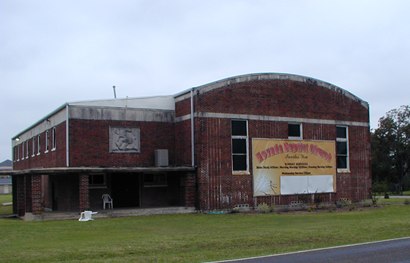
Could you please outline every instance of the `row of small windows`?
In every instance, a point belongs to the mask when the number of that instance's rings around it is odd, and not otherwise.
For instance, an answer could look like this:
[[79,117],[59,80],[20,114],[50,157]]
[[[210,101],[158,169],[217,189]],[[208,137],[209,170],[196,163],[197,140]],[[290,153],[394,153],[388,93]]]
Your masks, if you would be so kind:
[[[248,143],[248,122],[245,120],[232,120],[231,125],[232,151],[232,168],[233,172],[249,172]],[[336,165],[337,169],[345,170],[349,170],[349,162],[348,131],[348,127],[344,126],[336,126]],[[303,133],[302,124],[298,123],[288,123],[288,139],[297,140],[303,140]]]
[[[14,147],[14,160],[17,161],[28,159],[30,156],[33,157],[40,155],[42,149],[41,138],[40,134],[29,139]],[[51,134],[51,151],[57,150],[56,149],[56,129],[54,126],[52,129],[46,130],[45,134],[44,143],[44,153],[48,153],[50,149],[50,132]],[[31,147],[28,146],[31,145]]]

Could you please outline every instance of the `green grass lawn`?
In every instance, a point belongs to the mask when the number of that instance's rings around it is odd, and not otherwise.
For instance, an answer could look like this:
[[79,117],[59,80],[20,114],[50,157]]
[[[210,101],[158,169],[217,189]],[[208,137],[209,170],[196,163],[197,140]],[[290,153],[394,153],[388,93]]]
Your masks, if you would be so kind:
[[409,198],[387,198],[389,199],[382,198],[378,199],[378,201],[377,203],[381,205],[397,205],[404,204],[405,201],[408,200],[410,201],[410,195]]
[[3,215],[7,215],[12,214],[12,206],[4,206],[2,205],[3,203],[12,202],[12,195],[10,194],[1,194],[0,197],[0,216]]
[[410,205],[387,205],[382,208],[373,208],[342,212],[305,212],[274,214],[242,214],[208,215],[204,214],[147,216],[127,218],[101,219],[88,222],[79,222],[75,220],[63,221],[26,222],[14,219],[0,219],[0,226],[2,237],[0,241],[0,261],[9,262],[178,262],[198,262],[263,255],[316,248],[410,236]]

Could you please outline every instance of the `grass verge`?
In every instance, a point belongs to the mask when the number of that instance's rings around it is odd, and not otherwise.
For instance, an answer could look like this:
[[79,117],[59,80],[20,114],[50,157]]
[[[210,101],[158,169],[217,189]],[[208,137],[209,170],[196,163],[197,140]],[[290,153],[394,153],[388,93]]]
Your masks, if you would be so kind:
[[6,206],[1,205],[4,203],[12,202],[12,195],[10,194],[1,194],[0,197],[0,216],[5,215],[13,214],[12,213],[12,205]]
[[198,262],[263,255],[316,248],[410,236],[410,222],[407,218],[410,212],[410,206],[389,205],[382,208],[375,208],[345,212],[296,213],[272,214],[180,215],[145,216],[129,218],[103,219],[88,222],[66,221],[26,222],[8,219],[0,219],[0,228],[2,232],[0,258],[6,262],[172,262]]

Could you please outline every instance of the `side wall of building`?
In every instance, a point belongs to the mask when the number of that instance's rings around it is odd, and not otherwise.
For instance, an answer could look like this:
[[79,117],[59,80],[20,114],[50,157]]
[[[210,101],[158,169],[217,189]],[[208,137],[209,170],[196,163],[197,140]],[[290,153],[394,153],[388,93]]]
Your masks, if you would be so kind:
[[[230,83],[223,87],[212,89],[203,88],[196,91],[194,99],[195,111],[195,153],[198,170],[197,178],[199,199],[199,208],[203,210],[231,208],[237,204],[247,204],[254,206],[261,202],[286,204],[298,198],[297,196],[253,197],[252,160],[252,139],[257,138],[288,139],[288,122],[297,122],[303,126],[303,140],[336,140],[336,125],[348,126],[350,171],[336,174],[336,194],[323,194],[323,199],[328,201],[343,198],[348,198],[352,200],[359,200],[367,197],[371,183],[370,170],[370,139],[368,123],[368,110],[362,102],[350,94],[340,89],[323,87],[312,81],[272,80],[254,80],[237,83]],[[235,119],[248,120],[249,173],[236,174],[232,172],[231,133],[231,122]],[[187,134],[190,127],[189,115],[190,98],[176,100],[176,133]],[[185,163],[189,160],[187,155],[180,155],[181,151],[190,153],[190,142],[177,142],[176,155],[185,156],[179,161]]]
[[[66,122],[62,122],[43,131],[35,134],[26,138],[13,147],[13,170],[20,170],[34,168],[66,167]],[[53,147],[53,134],[55,131],[55,147]],[[48,144],[48,150],[46,147]]]
[[[70,119],[70,167],[86,166],[105,167],[153,167],[155,158],[155,149],[168,149],[169,161],[171,166],[175,163],[174,144],[174,123],[168,122],[154,122],[132,121],[98,120],[92,120]],[[110,140],[109,137],[110,127],[135,128],[140,129],[140,151],[133,153],[122,153],[110,152],[109,145]]]

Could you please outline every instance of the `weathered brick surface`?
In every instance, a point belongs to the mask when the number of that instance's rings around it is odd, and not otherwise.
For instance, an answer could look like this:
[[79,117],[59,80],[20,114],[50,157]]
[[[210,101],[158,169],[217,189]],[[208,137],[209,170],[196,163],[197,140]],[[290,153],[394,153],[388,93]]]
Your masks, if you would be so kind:
[[176,165],[190,166],[192,162],[191,151],[191,121],[189,120],[184,120],[186,121],[182,121],[175,124],[175,157]]
[[13,212],[20,216],[24,216],[26,210],[25,201],[25,194],[26,190],[25,185],[25,177],[24,175],[21,175],[17,176],[13,176],[13,207],[14,211]]
[[79,177],[79,209],[80,211],[89,210],[90,208],[89,188],[89,176],[86,174],[80,174]]
[[184,205],[187,207],[192,207],[196,206],[196,200],[197,202],[196,195],[196,190],[195,185],[196,187],[196,182],[195,178],[196,178],[195,174],[187,174],[183,177],[182,190],[183,188],[184,198]]
[[32,213],[35,214],[41,214],[43,210],[42,194],[41,179],[41,175],[32,175],[31,178],[31,186],[32,192],[31,190],[32,200]]
[[24,199],[25,205],[25,211],[28,212],[32,212],[32,191],[31,174],[23,176],[25,177],[24,183],[24,187],[25,195],[24,193],[25,201]]
[[[133,166],[136,167],[150,167],[154,166],[154,151],[157,149],[169,149],[169,158],[170,166],[174,164],[174,123],[146,122],[116,121],[94,120],[70,120],[70,166],[74,167],[81,166],[121,167]],[[116,127],[140,128],[140,145],[141,149],[140,153],[109,153],[109,126]]]
[[[204,93],[199,93],[195,98],[195,112],[211,112],[276,116],[287,117],[338,120],[361,121],[368,122],[368,111],[357,101],[350,98],[339,90],[336,91],[309,83],[287,80],[262,80],[258,81],[252,81],[233,84]],[[186,100],[178,103],[187,103]]]
[[[358,101],[347,96],[343,91],[330,89],[318,86],[314,83],[308,83],[285,80],[263,80],[238,83],[204,93],[199,91],[194,98],[196,116],[195,121],[195,151],[197,170],[199,208],[203,210],[231,208],[237,204],[247,204],[254,206],[261,202],[272,204],[287,204],[300,198],[312,199],[312,195],[302,197],[294,195],[286,196],[260,197],[253,198],[252,171],[252,158],[249,159],[250,173],[242,175],[233,175],[231,164],[231,136],[230,131],[231,119],[205,118],[201,117],[201,113],[219,113],[314,119],[321,120],[351,121],[368,123],[368,110]],[[321,194],[322,201],[334,201],[340,198],[348,198],[356,201],[367,197],[371,182],[370,173],[370,156],[369,131],[368,127],[349,126],[350,173],[336,174],[337,194]],[[255,120],[249,120],[248,124],[249,146],[249,156],[252,156],[252,138],[262,138],[287,139],[287,122]],[[303,138],[307,140],[336,140],[336,125],[320,124],[303,123]],[[178,161],[187,163],[190,158],[182,153],[190,153],[190,143],[176,141],[176,156],[185,156]],[[176,103],[176,117],[190,114],[190,98]],[[188,138],[187,134],[190,130],[190,120],[177,123],[176,130]]]
[[187,115],[191,113],[191,101],[190,99],[187,99],[180,101],[175,104],[175,116],[178,116],[176,117]]
[[45,143],[46,137],[46,133],[44,132],[40,134],[40,155],[37,154],[37,136],[35,139],[35,154],[36,155],[32,156],[32,150],[33,146],[32,141],[32,137],[28,142],[29,153],[28,158],[24,158],[24,161],[21,157],[21,151],[22,143],[19,147],[14,147],[14,151],[17,151],[18,148],[20,152],[20,160],[13,163],[13,170],[20,170],[32,168],[39,168],[62,167],[66,167],[66,126],[65,122],[64,122],[56,126],[56,149],[51,151],[52,139],[52,133],[50,128],[49,133],[49,149],[46,153]]
[[[313,196],[283,196],[253,197],[252,157],[252,139],[257,138],[288,139],[288,121],[255,119],[255,116],[280,117],[302,119],[303,133],[303,138],[307,140],[336,140],[336,126],[327,121],[369,123],[368,109],[344,90],[333,88],[325,88],[317,85],[315,81],[295,81],[287,79],[274,80],[255,80],[237,83],[230,83],[223,87],[206,92],[202,89],[196,90],[194,98],[195,162],[197,169],[195,177],[188,175],[181,176],[181,183],[183,190],[178,193],[187,206],[194,204],[200,209],[205,210],[231,208],[237,204],[248,204],[253,207],[262,202],[273,204],[285,204],[302,198],[309,199]],[[71,119],[69,123],[70,139],[70,167],[88,166],[111,167],[154,167],[154,149],[168,149],[170,166],[191,165],[191,121],[189,117],[191,110],[191,101],[189,97],[181,101],[176,102],[175,111],[177,122],[173,123],[133,121],[85,120]],[[368,127],[349,125],[349,134],[350,172],[336,174],[337,192],[332,194],[321,194],[323,201],[334,201],[340,198],[348,198],[356,201],[367,197],[371,185],[370,166],[370,136]],[[254,116],[248,121],[249,153],[249,173],[238,175],[232,174],[231,147],[231,119],[222,114],[238,114]],[[88,209],[90,205],[87,175],[65,178],[53,177],[53,182],[61,196],[58,210]],[[31,143],[29,143],[30,158],[13,163],[15,170],[40,167],[62,167],[66,165],[66,151],[65,122],[57,126],[57,150],[44,153],[45,133],[41,134],[42,149],[40,155],[32,157]],[[109,153],[109,130],[109,126],[139,128],[141,132],[141,153]],[[17,203],[15,209],[19,214],[23,211],[39,211],[37,195],[37,177],[16,177]],[[206,113],[218,113],[222,118],[207,118]],[[73,186],[71,192],[64,188],[65,181]],[[309,119],[309,122],[303,122],[303,119]]]

